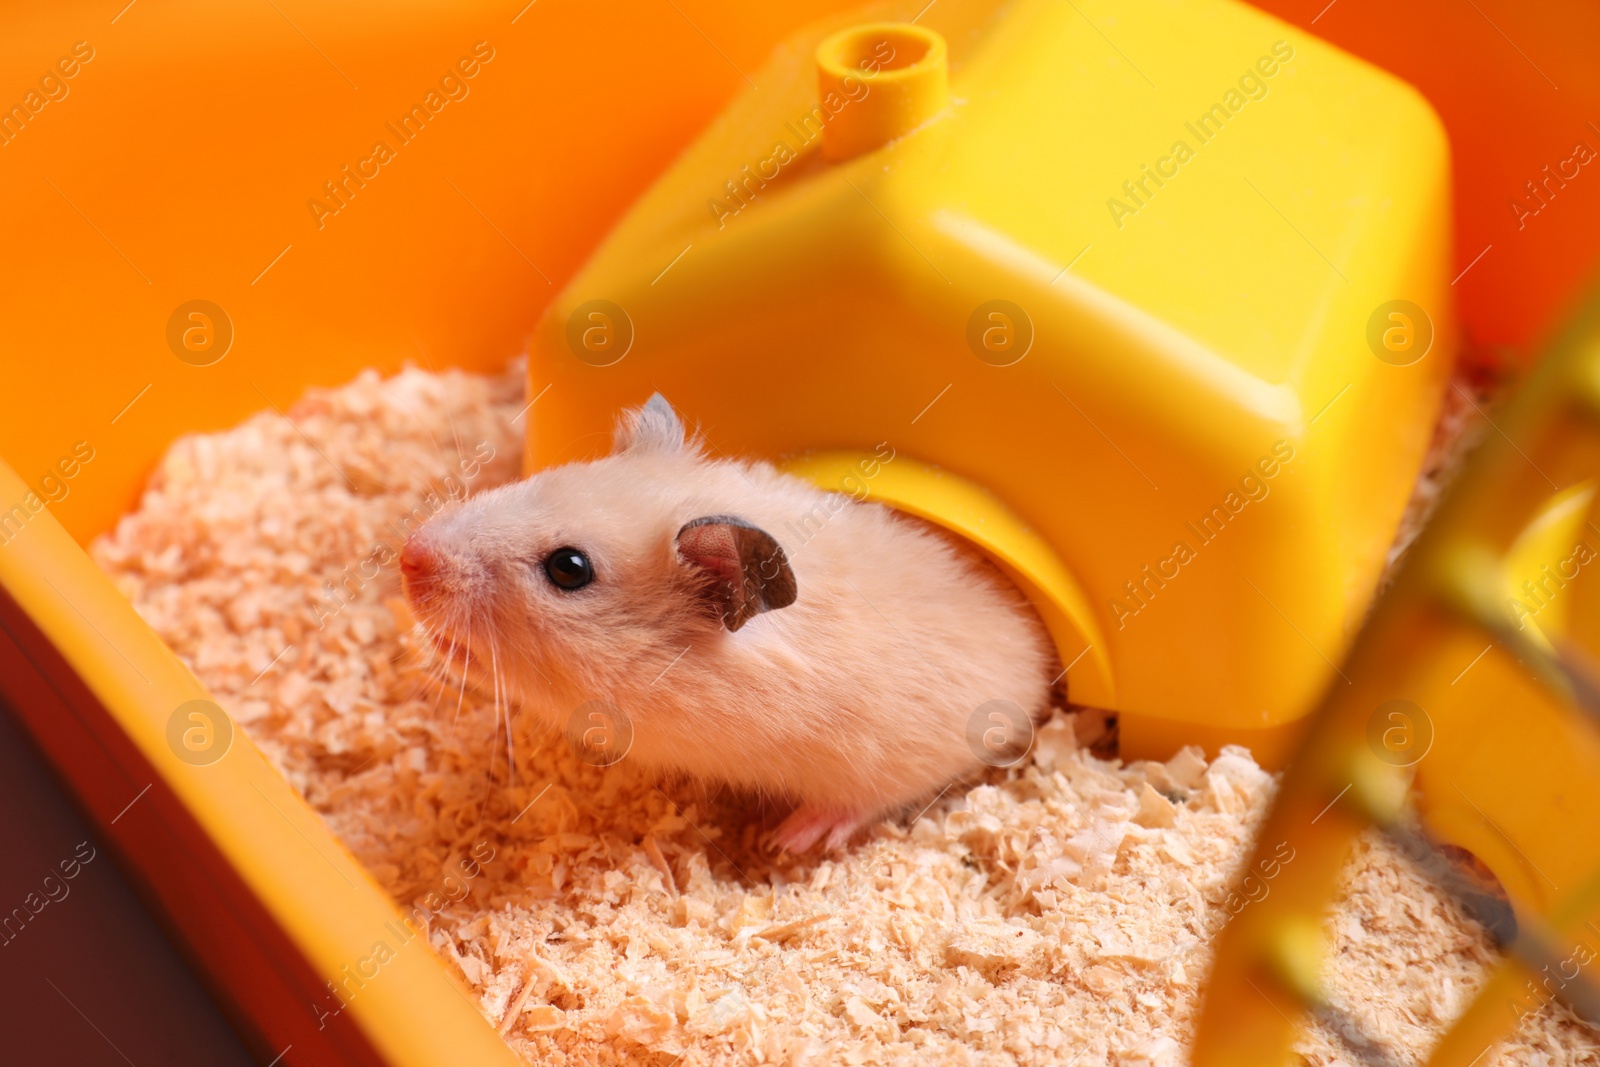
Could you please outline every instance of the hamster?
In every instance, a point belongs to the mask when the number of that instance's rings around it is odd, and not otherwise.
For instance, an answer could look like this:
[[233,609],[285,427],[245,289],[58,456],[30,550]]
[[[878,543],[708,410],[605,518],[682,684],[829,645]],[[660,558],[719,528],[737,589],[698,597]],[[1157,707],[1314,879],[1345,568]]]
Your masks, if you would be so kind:
[[1038,617],[996,567],[936,528],[880,505],[827,493],[766,463],[709,458],[659,393],[619,419],[610,456],[546,470],[465,500],[416,528],[401,552],[402,583],[414,614],[438,651],[472,684],[495,688],[560,731],[591,701],[619,711],[632,735],[626,757],[664,774],[727,784],[796,805],[774,833],[775,844],[792,852],[842,847],[859,827],[934,795],[987,762],[978,743],[996,706],[1026,713],[1020,744],[1031,740],[1030,724],[1047,713],[1057,655]]

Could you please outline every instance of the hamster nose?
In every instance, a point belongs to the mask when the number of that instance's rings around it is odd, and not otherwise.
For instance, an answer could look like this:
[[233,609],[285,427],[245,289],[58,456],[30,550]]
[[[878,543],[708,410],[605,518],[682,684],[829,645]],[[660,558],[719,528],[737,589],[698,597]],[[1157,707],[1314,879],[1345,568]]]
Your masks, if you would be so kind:
[[400,565],[402,573],[407,579],[414,581],[431,576],[436,569],[437,559],[432,549],[418,538],[414,536],[407,539],[400,554]]

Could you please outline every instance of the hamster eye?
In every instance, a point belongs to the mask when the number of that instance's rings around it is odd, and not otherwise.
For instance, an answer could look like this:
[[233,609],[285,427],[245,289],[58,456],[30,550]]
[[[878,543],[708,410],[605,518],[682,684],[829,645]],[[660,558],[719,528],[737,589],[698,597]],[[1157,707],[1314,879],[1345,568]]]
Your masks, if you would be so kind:
[[551,582],[562,591],[573,591],[590,583],[594,578],[593,567],[588,557],[579,549],[568,546],[556,549],[547,556],[544,562],[544,569]]

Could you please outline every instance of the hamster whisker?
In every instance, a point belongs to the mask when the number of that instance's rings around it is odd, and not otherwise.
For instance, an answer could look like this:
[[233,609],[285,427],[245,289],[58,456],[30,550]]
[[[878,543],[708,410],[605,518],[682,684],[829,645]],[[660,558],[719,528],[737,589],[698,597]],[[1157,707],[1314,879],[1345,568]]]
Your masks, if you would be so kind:
[[494,721],[491,736],[491,744],[486,775],[488,788],[492,789],[493,783],[493,770],[498,749],[499,732],[498,711],[498,678],[496,674],[493,678],[494,683],[493,698],[493,707]]
[[[457,644],[457,639],[452,628],[448,650],[443,655],[439,665],[437,681],[437,693],[433,710],[437,712],[439,702],[444,698],[452,677],[450,665],[454,660]],[[437,649],[437,638],[430,636],[430,643]]]
[[[508,764],[508,788],[514,788],[514,764],[512,748],[512,734],[510,724],[509,701],[506,702],[506,708],[502,714],[502,682],[497,653],[498,642],[491,637],[490,645],[491,669],[493,674],[495,747],[497,747],[501,718],[504,713],[508,746],[507,760]],[[492,780],[493,760],[493,748],[491,748],[491,758],[490,775]]]
[[411,633],[419,639],[404,651],[404,658],[408,661],[402,669],[415,676],[411,689],[403,699],[409,701],[426,691],[441,667],[437,660],[437,650],[433,645],[426,626],[419,621],[414,623]]
[[430,690],[433,694],[432,712],[436,714],[440,704],[452,680],[451,663],[455,654],[456,643],[453,636],[447,649],[440,636],[441,628],[432,626],[421,620],[416,620],[409,633],[416,639],[406,652],[407,662],[404,669],[415,677],[411,689],[403,699],[409,701]]
[[[513,789],[515,784],[515,770],[514,729],[509,684],[499,679],[500,672],[497,656],[494,663],[497,677],[497,687],[503,695],[504,705],[504,719],[508,750],[507,754],[508,764],[508,781]],[[494,634],[494,639],[496,650],[500,645],[498,629],[493,626],[493,619],[491,616],[491,630]]]
[[[441,663],[445,677],[449,675],[448,666],[453,660],[457,643],[456,636],[452,630],[448,649],[444,652]],[[430,634],[430,644],[437,650],[437,639]]]
[[468,671],[466,665],[470,663],[471,649],[471,623],[470,615],[467,619],[465,647],[465,658],[463,668],[458,679],[460,687],[453,725],[457,725],[461,714],[467,682]]
[[530,657],[520,645],[513,643],[511,651],[532,674],[549,689],[551,686],[550,679],[535,660]]
[[[441,697],[448,687],[455,679],[454,665],[457,657],[457,640],[454,629],[441,626],[427,626],[424,630],[429,648],[429,678],[437,687]],[[448,647],[444,644],[441,634],[448,631],[451,635]]]

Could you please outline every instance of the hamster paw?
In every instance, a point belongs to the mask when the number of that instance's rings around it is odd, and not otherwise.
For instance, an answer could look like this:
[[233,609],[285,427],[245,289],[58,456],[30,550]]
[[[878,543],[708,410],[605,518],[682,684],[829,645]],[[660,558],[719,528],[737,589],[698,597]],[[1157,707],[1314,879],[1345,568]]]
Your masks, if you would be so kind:
[[825,850],[832,851],[842,848],[864,821],[856,812],[808,804],[802,804],[781,823],[773,833],[773,840],[781,849],[797,855],[807,851],[820,840],[824,841]]

